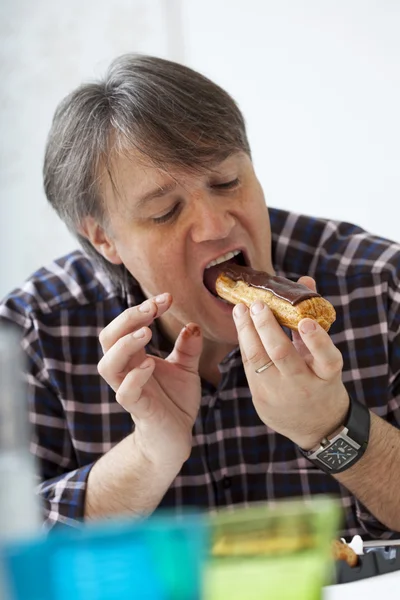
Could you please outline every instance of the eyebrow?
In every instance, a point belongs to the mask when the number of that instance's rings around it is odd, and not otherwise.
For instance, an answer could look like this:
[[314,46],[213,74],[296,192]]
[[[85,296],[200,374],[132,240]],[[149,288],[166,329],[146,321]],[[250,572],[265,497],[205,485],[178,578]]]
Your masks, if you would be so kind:
[[176,182],[172,182],[166,185],[157,187],[157,188],[146,193],[138,200],[136,204],[136,209],[141,207],[148,202],[154,199],[162,197],[168,194],[173,191],[176,187]]

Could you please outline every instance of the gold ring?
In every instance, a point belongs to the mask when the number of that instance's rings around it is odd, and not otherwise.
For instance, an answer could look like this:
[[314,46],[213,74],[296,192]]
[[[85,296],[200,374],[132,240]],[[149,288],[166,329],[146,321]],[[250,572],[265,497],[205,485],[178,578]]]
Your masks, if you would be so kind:
[[267,363],[254,371],[258,374],[259,374],[266,370],[271,366],[274,364],[272,360]]

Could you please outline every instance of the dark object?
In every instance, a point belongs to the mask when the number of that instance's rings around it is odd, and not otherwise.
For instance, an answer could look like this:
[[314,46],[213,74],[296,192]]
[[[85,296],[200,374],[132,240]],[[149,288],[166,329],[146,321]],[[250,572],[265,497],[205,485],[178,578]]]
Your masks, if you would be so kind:
[[350,567],[346,562],[341,560],[336,562],[336,583],[348,583],[400,570],[400,548],[387,546],[383,548],[369,549],[367,554],[359,556],[359,564],[355,567]]
[[299,448],[302,454],[318,467],[327,473],[334,474],[342,472],[357,462],[362,456],[367,448],[370,430],[370,414],[367,407],[350,396],[350,402],[348,414],[342,430],[331,439],[325,438],[320,442],[320,447],[316,449],[314,448],[308,451]]

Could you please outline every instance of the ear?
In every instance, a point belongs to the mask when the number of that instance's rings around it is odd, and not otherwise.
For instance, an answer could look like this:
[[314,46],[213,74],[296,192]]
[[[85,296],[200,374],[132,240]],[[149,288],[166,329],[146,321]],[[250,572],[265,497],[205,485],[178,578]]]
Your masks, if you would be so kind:
[[107,260],[113,264],[121,264],[122,262],[113,239],[99,223],[91,216],[85,218],[82,224],[79,232],[82,236],[86,237],[96,250],[100,254]]

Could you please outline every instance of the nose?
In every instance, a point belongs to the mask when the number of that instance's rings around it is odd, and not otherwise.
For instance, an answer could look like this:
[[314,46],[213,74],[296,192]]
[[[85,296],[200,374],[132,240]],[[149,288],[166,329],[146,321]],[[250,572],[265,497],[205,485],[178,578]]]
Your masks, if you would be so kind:
[[235,225],[235,219],[223,199],[219,198],[210,198],[206,193],[200,197],[193,200],[192,207],[192,222],[191,231],[192,239],[195,243],[199,243],[207,241],[220,240],[228,237]]

